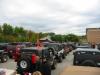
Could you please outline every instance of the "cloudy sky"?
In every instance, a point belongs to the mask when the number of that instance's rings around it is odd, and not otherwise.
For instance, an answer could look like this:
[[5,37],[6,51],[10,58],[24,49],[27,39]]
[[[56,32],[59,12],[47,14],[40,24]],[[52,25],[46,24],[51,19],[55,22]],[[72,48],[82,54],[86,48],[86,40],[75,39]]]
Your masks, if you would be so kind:
[[14,26],[21,26],[25,28],[26,29],[31,29],[32,31],[39,32],[54,32],[58,34],[74,33],[80,35],[86,34],[85,33],[86,28],[95,27],[100,27],[100,0],[0,0],[0,24],[7,23],[9,23],[13,25]]

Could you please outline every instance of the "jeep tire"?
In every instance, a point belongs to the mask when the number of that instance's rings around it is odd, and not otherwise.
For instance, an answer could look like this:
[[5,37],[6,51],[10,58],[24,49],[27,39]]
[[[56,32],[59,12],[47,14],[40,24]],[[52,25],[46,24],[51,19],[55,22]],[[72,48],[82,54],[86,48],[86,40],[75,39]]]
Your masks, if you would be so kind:
[[31,65],[31,63],[29,59],[27,58],[20,58],[18,62],[17,63],[18,68],[22,71],[26,71],[30,69]]
[[51,75],[51,65],[50,64],[46,62],[46,63],[41,64],[40,71],[42,74],[43,75]]
[[90,60],[86,60],[84,61],[83,61],[81,65],[84,66],[89,66],[96,67],[97,66],[94,61]]
[[57,65],[57,60],[55,58],[53,64],[51,67],[53,70],[56,69]]
[[60,55],[58,58],[58,62],[62,62],[62,57]]
[[66,58],[65,54],[62,54],[62,58],[65,59]]
[[9,55],[5,54],[3,56],[2,54],[1,62],[3,63],[8,61],[8,56]]

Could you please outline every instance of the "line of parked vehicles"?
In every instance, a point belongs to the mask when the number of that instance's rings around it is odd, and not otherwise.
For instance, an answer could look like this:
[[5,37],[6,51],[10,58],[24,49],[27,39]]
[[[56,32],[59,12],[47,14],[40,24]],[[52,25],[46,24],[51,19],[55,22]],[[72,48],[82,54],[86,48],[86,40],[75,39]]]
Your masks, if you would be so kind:
[[13,58],[14,54],[15,52],[16,54],[16,49],[21,49],[21,48],[33,46],[35,44],[33,44],[29,42],[14,42],[12,43],[0,43],[0,60],[2,63],[7,62],[9,58]]
[[0,45],[0,56],[1,62],[6,62],[8,59],[8,57],[13,58],[17,64],[16,70],[18,74],[23,75],[29,73],[33,74],[34,73],[41,73],[43,75],[51,75],[51,71],[52,69],[56,69],[56,66],[58,62],[62,62],[64,58],[65,59],[67,55],[67,54],[76,48],[73,44],[59,43],[51,43],[46,42],[42,43],[43,46],[41,47],[31,43],[16,43],[4,44]]

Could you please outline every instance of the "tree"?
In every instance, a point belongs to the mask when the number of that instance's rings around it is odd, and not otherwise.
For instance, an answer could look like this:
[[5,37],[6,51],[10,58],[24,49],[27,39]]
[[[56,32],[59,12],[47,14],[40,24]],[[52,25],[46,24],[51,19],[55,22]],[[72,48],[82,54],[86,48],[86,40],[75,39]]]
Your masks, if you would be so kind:
[[28,31],[28,41],[31,42],[32,42],[33,33],[30,29],[30,31]]
[[2,27],[4,29],[2,30],[4,35],[12,35],[13,33],[13,27],[12,26],[5,23],[4,23]]
[[14,30],[14,35],[17,36],[18,36],[19,32],[19,27],[15,27]]
[[50,36],[54,36],[56,34],[52,32],[51,32],[47,34]]
[[2,27],[0,25],[0,35],[2,32]]
[[37,34],[39,34],[39,39],[45,37],[49,35],[50,37],[51,35],[51,39],[54,41],[59,42],[79,42],[81,38],[82,39],[85,39],[86,37],[85,36],[79,37],[78,36],[73,34],[63,35],[56,35],[56,34],[51,32],[49,33],[41,33],[43,32],[37,33],[30,30],[26,30],[22,27],[16,27],[18,26],[14,27],[9,24],[5,23],[4,24],[0,26],[0,42],[18,42],[16,41],[21,42],[28,41],[32,42],[36,42],[37,38]]
[[79,37],[73,34],[69,34],[65,36],[66,43],[67,42],[79,42]]
[[62,35],[53,35],[55,36],[51,36],[51,39],[54,41],[59,42],[63,42],[64,39]]

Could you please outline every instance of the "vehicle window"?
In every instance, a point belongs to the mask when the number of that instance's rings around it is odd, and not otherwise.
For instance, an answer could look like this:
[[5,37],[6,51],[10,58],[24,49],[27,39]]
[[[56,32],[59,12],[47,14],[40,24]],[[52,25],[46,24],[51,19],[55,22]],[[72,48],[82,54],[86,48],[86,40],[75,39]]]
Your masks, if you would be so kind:
[[0,45],[0,50],[2,50],[2,47]]
[[10,43],[10,45],[18,45],[18,43]]

